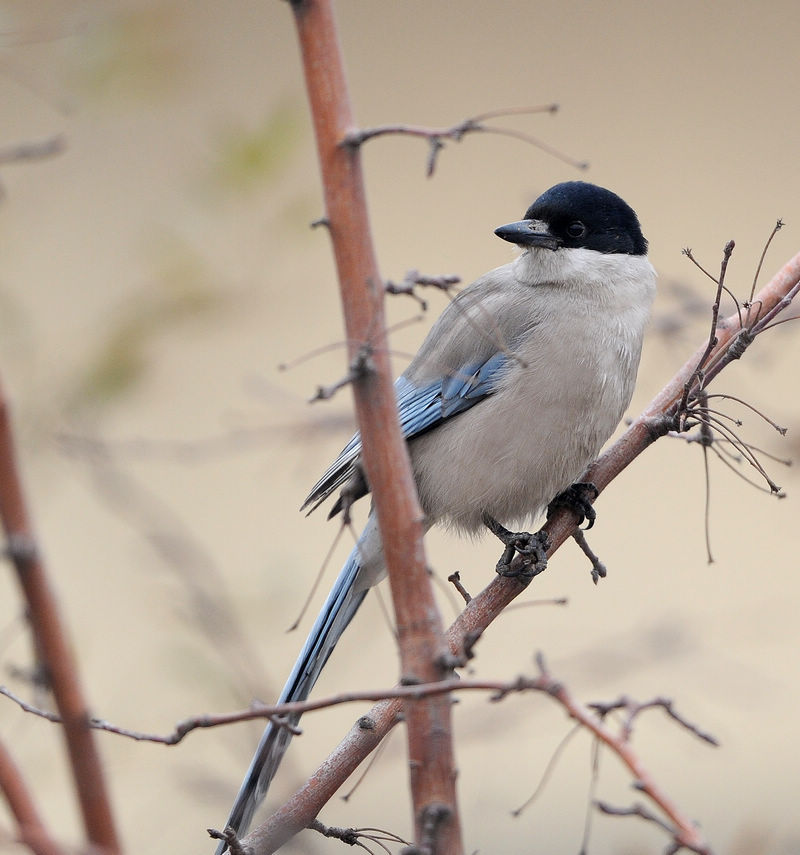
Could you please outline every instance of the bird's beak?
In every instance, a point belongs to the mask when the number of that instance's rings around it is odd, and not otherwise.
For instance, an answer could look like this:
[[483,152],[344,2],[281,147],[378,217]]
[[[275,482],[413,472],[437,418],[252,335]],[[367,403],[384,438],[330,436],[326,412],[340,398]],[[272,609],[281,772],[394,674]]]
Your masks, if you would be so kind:
[[556,251],[561,244],[561,240],[550,232],[546,222],[539,220],[523,220],[498,227],[494,232],[498,237],[522,247],[540,247]]

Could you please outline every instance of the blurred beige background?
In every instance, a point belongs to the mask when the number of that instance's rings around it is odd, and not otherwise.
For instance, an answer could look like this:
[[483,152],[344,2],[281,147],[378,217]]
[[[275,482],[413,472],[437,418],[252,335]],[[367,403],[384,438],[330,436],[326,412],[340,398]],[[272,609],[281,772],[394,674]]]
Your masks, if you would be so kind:
[[[12,398],[29,495],[97,715],[127,727],[166,733],[183,716],[234,709],[277,693],[303,639],[287,632],[337,531],[320,513],[306,520],[295,509],[352,429],[349,394],[309,407],[314,388],[343,374],[342,330],[327,235],[307,225],[322,213],[316,164],[289,8],[283,2],[0,2],[0,146],[64,135],[65,153],[46,161],[6,165],[0,171],[0,373]],[[444,126],[490,109],[558,101],[560,113],[502,121],[592,165],[585,175],[517,139],[477,134],[443,151],[435,179],[425,179],[426,145],[406,138],[372,142],[365,157],[374,232],[384,276],[399,280],[407,269],[458,274],[466,281],[513,257],[491,230],[519,216],[538,193],[557,181],[584,177],[618,191],[639,213],[662,283],[631,413],[645,405],[704,336],[712,286],[680,253],[686,245],[713,271],[727,238],[738,242],[727,284],[747,295],[763,244],[778,216],[788,222],[767,256],[764,279],[800,247],[797,3],[352,2],[336,6],[356,116],[365,126],[394,121]],[[533,652],[543,649],[554,672],[585,700],[664,695],[722,743],[707,748],[654,712],[640,720],[635,742],[646,764],[721,853],[800,853],[798,710],[798,485],[796,471],[769,462],[770,473],[789,495],[781,502],[755,491],[712,459],[710,523],[715,564],[705,561],[704,480],[700,448],[663,439],[604,494],[591,542],[611,571],[597,588],[576,548],[564,548],[524,600],[565,596],[570,604],[510,610],[481,642],[473,673],[502,678],[533,671]],[[583,734],[571,741],[542,796],[517,820],[509,813],[531,793],[570,722],[545,698],[517,696],[497,706],[471,696],[456,711],[462,806],[468,852],[578,852],[590,783],[590,743]],[[129,852],[209,852],[204,828],[223,823],[261,728],[255,724],[197,733],[172,749],[99,735],[124,839]],[[764,338],[714,388],[743,397],[790,430],[785,440],[740,407],[744,437],[780,457],[797,456],[800,424],[796,371],[800,326],[787,323]],[[54,834],[70,843],[80,840],[57,728],[0,703],[0,733],[24,768]],[[393,645],[375,596],[370,597],[316,690],[389,686],[397,676]],[[355,796],[329,805],[321,818],[332,825],[377,825],[408,834],[402,738],[399,732]],[[307,717],[271,795],[278,800],[303,779],[362,710],[354,706]],[[458,568],[470,591],[484,587],[498,554],[496,543],[466,544],[434,532],[428,559],[441,577]],[[30,662],[14,581],[4,575],[0,592],[1,681],[28,695],[14,671]],[[593,817],[591,853],[662,852],[665,837],[640,821]],[[602,756],[597,796],[622,806],[638,800],[615,758]],[[446,299],[432,293],[430,316],[399,329],[393,339],[398,373]],[[393,298],[389,315],[398,324],[418,316],[412,300]],[[305,833],[293,852],[335,851],[336,845]],[[330,349],[284,373],[277,368],[327,344]],[[453,617],[452,597],[442,597],[444,615]],[[333,564],[350,546],[345,533]]]

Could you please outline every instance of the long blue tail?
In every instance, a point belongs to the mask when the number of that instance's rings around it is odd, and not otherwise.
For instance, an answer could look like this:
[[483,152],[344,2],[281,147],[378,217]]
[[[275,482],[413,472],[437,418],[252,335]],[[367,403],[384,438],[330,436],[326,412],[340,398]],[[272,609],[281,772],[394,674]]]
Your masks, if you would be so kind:
[[[311,630],[300,655],[279,698],[278,703],[306,700],[335,646],[366,596],[367,589],[354,591],[354,583],[360,567],[360,552],[358,544],[348,558]],[[226,826],[232,827],[238,838],[245,835],[256,810],[264,798],[292,737],[290,730],[284,727],[277,727],[270,722],[266,728],[230,813]],[[222,841],[216,851],[216,855],[224,853],[227,845]],[[296,724],[301,715],[297,714],[290,717],[292,724]]]

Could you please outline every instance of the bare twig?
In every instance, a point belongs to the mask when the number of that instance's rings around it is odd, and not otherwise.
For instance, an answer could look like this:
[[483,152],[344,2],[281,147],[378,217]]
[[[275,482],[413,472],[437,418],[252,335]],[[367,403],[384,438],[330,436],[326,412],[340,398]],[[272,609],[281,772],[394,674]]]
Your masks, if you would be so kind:
[[[734,244],[731,240],[724,248],[719,277],[714,277],[702,266],[688,248],[683,253],[707,276],[718,286],[712,308],[711,329],[708,342],[684,388],[682,397],[676,412],[676,425],[678,432],[685,431],[696,425],[700,427],[699,433],[689,440],[700,443],[703,450],[703,461],[705,473],[705,533],[708,562],[713,562],[710,539],[710,475],[708,449],[712,451],[743,480],[759,489],[764,489],[736,469],[717,446],[720,441],[729,443],[739,454],[738,462],[747,461],[766,483],[769,492],[779,497],[784,495],[759,460],[757,450],[741,438],[734,428],[741,427],[741,421],[721,411],[709,407],[709,399],[733,400],[749,409],[784,436],[787,431],[754,406],[734,396],[722,394],[709,395],[706,390],[709,383],[727,363],[740,357],[759,334],[775,324],[771,322],[776,313],[786,307],[797,292],[797,285],[779,301],[770,307],[766,307],[761,299],[754,299],[754,292],[767,251],[782,223],[779,219],[769,237],[760,256],[748,299],[741,304],[724,283]],[[716,349],[720,302],[723,291],[731,296],[735,302],[738,328],[727,347]],[[743,317],[742,304],[748,310]],[[731,324],[731,318],[723,326]]]
[[393,295],[404,294],[410,296],[417,301],[423,311],[427,311],[427,302],[416,293],[415,286],[436,288],[449,294],[453,286],[461,282],[460,276],[449,274],[437,276],[428,276],[421,274],[416,270],[410,270],[405,275],[401,283],[395,283],[389,280],[385,283],[386,292]]
[[748,304],[752,306],[756,287],[763,265],[766,255],[773,240],[777,233],[784,225],[782,219],[778,219],[766,242],[760,257],[758,263],[754,276],[749,296]]
[[549,781],[560,759],[563,752],[571,740],[581,729],[580,725],[576,724],[573,728],[569,730],[556,746],[542,773],[538,783],[533,792],[521,805],[511,811],[511,815],[515,818],[519,816],[530,806],[534,803]]
[[433,176],[439,152],[445,147],[444,139],[459,142],[468,134],[474,132],[493,133],[518,139],[528,143],[578,169],[588,169],[588,163],[570,157],[532,136],[514,129],[484,124],[487,120],[514,115],[527,115],[544,112],[553,113],[559,108],[555,103],[542,106],[503,109],[488,112],[462,121],[448,128],[433,128],[403,124],[394,124],[364,129],[350,130],[344,137],[343,144],[357,149],[366,141],[380,136],[391,135],[413,136],[425,139],[429,142],[430,149],[426,172],[428,177]]
[[612,711],[624,710],[627,714],[623,727],[622,736],[627,742],[631,737],[635,718],[643,712],[650,709],[661,708],[671,718],[685,729],[703,741],[716,747],[720,744],[717,739],[690,722],[674,710],[672,700],[660,697],[644,702],[637,702],[626,696],[623,696],[613,702],[595,702],[588,704],[601,718],[605,718]]
[[588,798],[584,820],[584,825],[581,846],[579,851],[583,854],[588,852],[588,848],[594,814],[593,808],[595,800],[595,795],[599,784],[600,770],[601,745],[598,739],[593,739],[591,751],[591,765]]
[[[327,567],[334,553],[344,531],[349,523],[345,521],[338,529],[324,558],[317,574],[295,619],[287,629],[287,632],[292,632],[296,630],[309,606],[321,582]],[[348,509],[346,506],[344,509],[346,514]]]
[[341,800],[347,803],[364,781],[371,770],[380,759],[388,744],[391,738],[391,734],[386,740],[382,741],[369,758],[366,764],[347,791],[341,795]]
[[[698,361],[694,371],[685,384],[684,391],[679,407],[679,415],[686,412],[689,397],[696,384],[702,384],[703,370],[718,340],[716,335],[721,299],[727,267],[735,245],[731,239],[724,248],[719,278],[715,280],[718,286],[714,302],[712,306],[711,325],[708,342],[704,351]],[[690,260],[696,261],[688,248],[685,253]]]
[[635,816],[654,823],[667,832],[672,834],[672,828],[665,822],[642,805],[638,803],[628,808],[618,807],[613,806],[608,803],[599,800],[595,802],[596,807],[604,814],[616,816]]
[[[269,719],[275,726],[285,728],[295,735],[302,734],[301,730],[282,716],[284,709],[275,707],[276,711],[255,702],[249,709],[228,714],[196,716],[179,723],[171,733],[164,735],[142,732],[116,725],[99,718],[93,717],[88,720],[88,728],[107,732],[137,741],[150,742],[171,746],[180,743],[191,731],[259,719]],[[63,723],[62,717],[58,714],[40,708],[28,703],[4,686],[0,686],[0,694],[12,700],[24,711],[57,724]],[[342,699],[343,704],[349,701]],[[374,697],[366,700],[376,700]]]
[[366,840],[376,844],[385,852],[391,852],[383,841],[402,844],[409,843],[398,835],[388,831],[371,827],[356,828],[352,827],[346,828],[331,826],[327,826],[316,819],[309,824],[308,828],[317,832],[328,838],[337,839],[351,846],[357,846],[370,852],[374,851],[363,842]]

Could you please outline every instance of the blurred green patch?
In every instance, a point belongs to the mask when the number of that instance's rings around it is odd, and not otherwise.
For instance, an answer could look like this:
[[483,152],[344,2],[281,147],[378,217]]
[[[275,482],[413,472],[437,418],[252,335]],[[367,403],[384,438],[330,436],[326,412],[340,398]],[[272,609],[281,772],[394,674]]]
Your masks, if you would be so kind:
[[71,397],[71,406],[78,409],[110,403],[133,390],[152,367],[153,357],[151,352],[154,342],[161,337],[182,330],[186,323],[213,316],[223,310],[227,303],[226,294],[211,280],[206,263],[184,245],[172,247],[153,281],[134,298],[110,325],[103,340]]
[[175,11],[163,4],[134,9],[110,11],[106,17],[98,16],[79,42],[80,53],[77,59],[77,84],[85,91],[98,98],[111,99],[123,97],[152,98],[166,94],[176,80],[181,61],[176,45],[181,22]]
[[284,104],[276,108],[265,120],[261,126],[253,130],[238,128],[228,128],[223,132],[219,141],[216,162],[213,167],[213,179],[216,186],[226,191],[242,192],[261,186],[269,182],[289,161],[300,135],[298,111],[293,105]]

